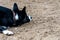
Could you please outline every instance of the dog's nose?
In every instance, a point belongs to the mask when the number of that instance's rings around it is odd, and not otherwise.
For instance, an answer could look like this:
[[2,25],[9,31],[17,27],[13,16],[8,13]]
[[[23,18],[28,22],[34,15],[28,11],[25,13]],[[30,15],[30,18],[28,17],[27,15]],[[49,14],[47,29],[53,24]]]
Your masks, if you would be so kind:
[[31,22],[32,18],[31,15],[30,17],[29,15],[28,17]]

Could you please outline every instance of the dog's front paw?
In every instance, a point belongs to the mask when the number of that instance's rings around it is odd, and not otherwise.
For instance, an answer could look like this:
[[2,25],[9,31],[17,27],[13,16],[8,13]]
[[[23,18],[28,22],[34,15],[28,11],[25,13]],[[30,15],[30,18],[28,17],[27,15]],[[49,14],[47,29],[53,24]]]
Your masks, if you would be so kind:
[[15,34],[13,32],[8,30],[4,30],[3,32],[2,30],[2,33],[8,35],[9,36]]

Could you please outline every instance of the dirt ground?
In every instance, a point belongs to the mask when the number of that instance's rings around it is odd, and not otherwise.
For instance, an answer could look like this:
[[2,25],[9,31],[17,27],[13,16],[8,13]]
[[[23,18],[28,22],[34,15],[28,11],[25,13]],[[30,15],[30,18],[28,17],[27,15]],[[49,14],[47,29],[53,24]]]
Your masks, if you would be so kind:
[[20,26],[11,28],[9,30],[13,31],[15,34],[11,36],[7,36],[3,34],[0,33],[0,40],[60,40],[60,0],[0,0],[0,5],[3,6],[7,7],[11,9],[13,8],[13,4],[16,2],[17,3],[20,10],[22,10],[22,9],[25,5],[27,9],[26,10],[27,14],[32,16],[33,18],[34,19],[30,22]]

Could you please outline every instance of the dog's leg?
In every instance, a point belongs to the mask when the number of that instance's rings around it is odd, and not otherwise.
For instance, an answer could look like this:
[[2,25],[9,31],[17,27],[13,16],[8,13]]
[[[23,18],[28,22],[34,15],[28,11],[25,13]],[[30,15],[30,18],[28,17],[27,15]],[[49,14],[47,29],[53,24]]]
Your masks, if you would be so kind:
[[2,33],[8,35],[9,36],[15,34],[11,31],[7,30],[3,30]]
[[15,34],[11,31],[7,30],[7,27],[5,26],[0,26],[0,31],[4,34],[8,35],[12,35]]

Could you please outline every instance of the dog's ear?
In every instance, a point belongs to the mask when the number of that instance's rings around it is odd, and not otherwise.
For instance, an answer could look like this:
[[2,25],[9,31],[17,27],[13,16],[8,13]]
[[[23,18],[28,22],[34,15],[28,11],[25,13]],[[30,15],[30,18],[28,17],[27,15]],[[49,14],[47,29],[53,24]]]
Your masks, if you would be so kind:
[[13,11],[15,11],[19,10],[17,4],[18,3],[14,3],[13,7]]
[[23,6],[25,7],[21,10],[24,12],[26,12],[26,6]]
[[24,6],[24,8],[22,10],[23,13],[22,13],[25,17],[27,15],[26,10],[26,6]]

